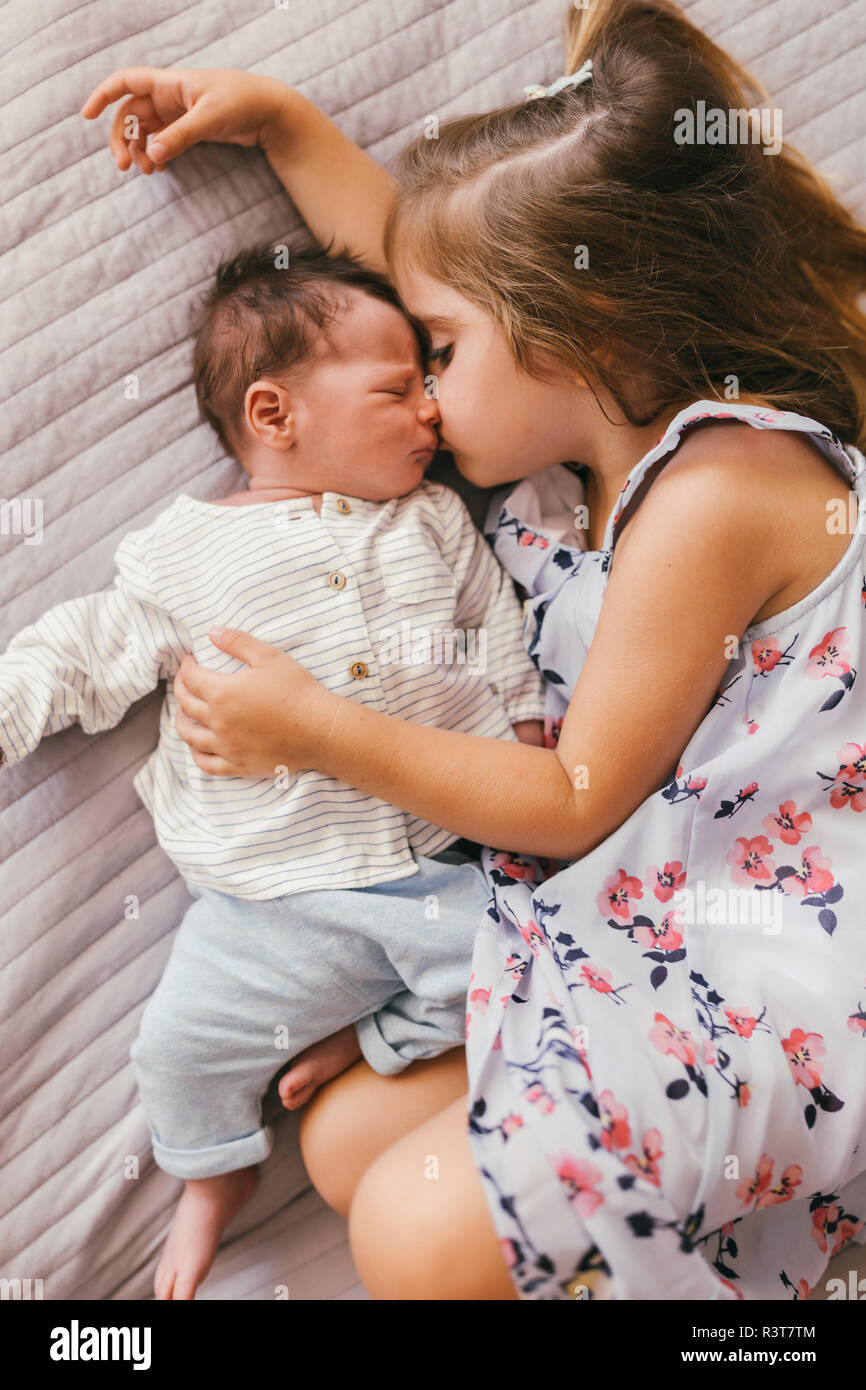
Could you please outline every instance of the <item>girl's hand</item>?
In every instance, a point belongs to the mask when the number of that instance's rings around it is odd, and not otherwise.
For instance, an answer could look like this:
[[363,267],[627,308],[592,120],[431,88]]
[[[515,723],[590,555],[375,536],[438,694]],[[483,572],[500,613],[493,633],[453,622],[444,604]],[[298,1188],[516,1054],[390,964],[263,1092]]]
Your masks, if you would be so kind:
[[[116,70],[93,89],[79,112],[88,120],[97,117],[106,107],[125,95],[129,98],[115,111],[109,141],[118,168],[125,172],[133,161],[147,174],[163,168],[166,162],[200,141],[228,142],[246,146],[260,145],[267,148],[275,118],[282,109],[290,89],[278,79],[225,69],[157,68],[141,66]],[[148,136],[155,137],[146,150]]]
[[314,676],[289,655],[241,630],[212,628],[210,636],[215,646],[245,662],[250,669],[222,674],[200,665],[190,652],[185,655],[174,678],[174,692],[179,706],[174,720],[178,732],[191,749],[194,762],[204,771],[217,776],[274,777],[279,770],[300,771],[316,767],[316,752],[328,730],[340,698],[327,690]]

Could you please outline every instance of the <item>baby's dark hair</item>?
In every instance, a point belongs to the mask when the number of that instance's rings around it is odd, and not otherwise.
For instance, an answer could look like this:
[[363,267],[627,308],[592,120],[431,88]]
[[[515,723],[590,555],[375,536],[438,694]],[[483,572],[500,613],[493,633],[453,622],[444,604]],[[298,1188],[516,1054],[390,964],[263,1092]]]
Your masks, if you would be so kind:
[[340,290],[356,289],[403,309],[396,292],[387,277],[365,266],[350,253],[310,241],[297,244],[267,242],[254,245],[220,261],[212,285],[194,308],[192,328],[194,333],[193,378],[201,416],[213,427],[226,453],[236,456],[244,440],[243,407],[247,387],[260,376],[289,377],[296,385],[310,372],[316,360],[311,350],[316,332],[328,336],[329,326],[349,307],[351,298]]

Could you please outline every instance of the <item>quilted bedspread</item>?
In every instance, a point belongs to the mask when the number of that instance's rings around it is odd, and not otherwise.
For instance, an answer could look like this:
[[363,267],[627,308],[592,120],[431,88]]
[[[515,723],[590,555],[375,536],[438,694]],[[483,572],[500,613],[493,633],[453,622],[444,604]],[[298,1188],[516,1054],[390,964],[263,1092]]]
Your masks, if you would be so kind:
[[[305,93],[386,168],[432,110],[442,118],[515,100],[529,82],[551,81],[562,72],[560,29],[566,0],[290,0],[281,8],[271,0],[150,0],[144,8],[110,0],[6,0],[0,20],[3,115],[2,319],[0,329],[2,473],[0,513],[0,646],[56,602],[111,585],[113,553],[123,533],[149,523],[181,490],[211,500],[241,487],[244,476],[196,414],[187,313],[222,255],[254,239],[285,239],[301,222],[262,153],[229,146],[200,145],[156,177],[118,172],[106,145],[111,112],[89,123],[77,114],[92,85],[124,65],[236,67],[278,77]],[[153,1268],[181,1184],[155,1167],[127,1053],[143,1007],[158,979],[190,896],[161,849],[131,780],[155,745],[162,688],[134,706],[116,729],[93,737],[74,727],[45,740],[33,756],[0,772],[0,1277],[42,1279],[44,1298],[145,1298],[151,1291]],[[866,214],[866,2],[858,0],[686,0],[691,16],[764,81],[784,115],[784,135],[837,180],[840,193],[862,219]],[[297,1118],[280,1112],[270,1096],[277,1141],[255,1200],[237,1219],[202,1297],[273,1298],[275,1283],[287,1284],[292,1298],[358,1297],[341,1223],[311,1194],[297,1144]]]

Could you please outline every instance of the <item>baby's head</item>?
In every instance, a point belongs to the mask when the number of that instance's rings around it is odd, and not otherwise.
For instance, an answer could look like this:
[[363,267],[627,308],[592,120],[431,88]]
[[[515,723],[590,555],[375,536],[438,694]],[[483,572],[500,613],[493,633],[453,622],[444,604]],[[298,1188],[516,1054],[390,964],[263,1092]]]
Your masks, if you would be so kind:
[[380,501],[405,494],[419,484],[437,446],[438,402],[426,393],[422,345],[387,279],[348,256],[332,255],[315,244],[298,249],[268,243],[250,248],[220,263],[213,285],[197,308],[193,376],[200,409],[224,447],[254,478],[315,493],[334,491]]

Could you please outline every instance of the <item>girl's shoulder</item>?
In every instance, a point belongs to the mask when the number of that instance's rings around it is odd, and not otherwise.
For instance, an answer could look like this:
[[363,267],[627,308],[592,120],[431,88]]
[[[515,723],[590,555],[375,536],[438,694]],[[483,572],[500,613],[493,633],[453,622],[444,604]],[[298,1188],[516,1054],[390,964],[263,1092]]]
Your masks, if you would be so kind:
[[[643,485],[619,511],[613,537],[619,540],[639,510],[637,504],[648,488],[664,479],[664,493],[672,509],[695,488],[710,500],[715,499],[729,517],[732,505],[751,536],[763,537],[764,560],[772,559],[774,591],[752,618],[753,625],[782,613],[808,595],[839,565],[852,543],[860,508],[853,480],[856,465],[832,432],[805,417],[754,407],[734,414],[698,414],[678,436],[678,446],[645,469]],[[749,420],[761,421],[760,429]]]

